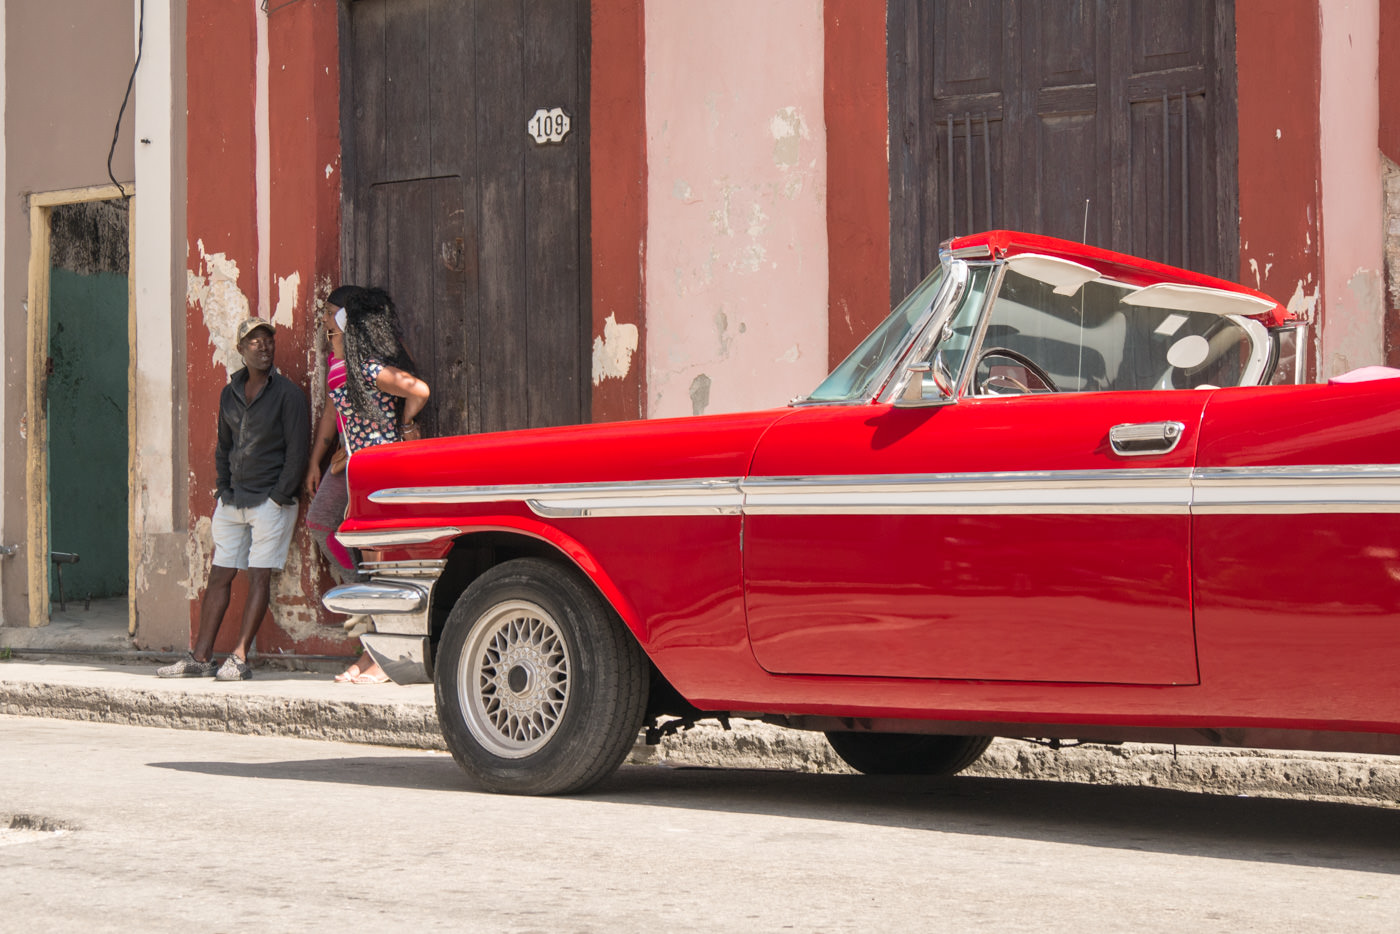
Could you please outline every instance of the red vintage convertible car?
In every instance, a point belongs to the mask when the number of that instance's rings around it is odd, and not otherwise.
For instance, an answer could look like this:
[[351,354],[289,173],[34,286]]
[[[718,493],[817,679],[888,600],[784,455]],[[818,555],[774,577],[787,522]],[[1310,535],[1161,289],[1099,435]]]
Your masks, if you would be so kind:
[[339,538],[377,556],[362,567],[372,580],[332,589],[323,602],[335,612],[372,612],[377,629],[364,642],[396,681],[434,679],[442,729],[458,762],[486,788],[519,794],[579,791],[615,770],[644,726],[652,738],[702,717],[744,717],[825,733],[844,760],[863,772],[952,773],[974,761],[994,735],[1400,753],[1400,379],[1292,385],[1298,322],[1273,299],[1228,282],[1078,244],[998,230],[947,242],[940,266],[810,395],[774,411],[521,431],[390,445],[355,454],[350,468],[351,508]]

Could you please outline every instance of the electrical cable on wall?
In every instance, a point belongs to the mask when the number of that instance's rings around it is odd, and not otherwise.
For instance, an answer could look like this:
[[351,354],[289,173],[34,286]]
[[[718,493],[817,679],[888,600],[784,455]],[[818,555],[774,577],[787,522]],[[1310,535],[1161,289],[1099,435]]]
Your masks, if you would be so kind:
[[130,197],[115,177],[112,168],[112,163],[119,136],[122,119],[133,89],[135,76],[141,60],[144,41],[144,0],[140,0],[138,24],[138,46],[136,58],[130,75],[121,107],[119,111],[107,162],[108,177],[121,193],[124,200]]

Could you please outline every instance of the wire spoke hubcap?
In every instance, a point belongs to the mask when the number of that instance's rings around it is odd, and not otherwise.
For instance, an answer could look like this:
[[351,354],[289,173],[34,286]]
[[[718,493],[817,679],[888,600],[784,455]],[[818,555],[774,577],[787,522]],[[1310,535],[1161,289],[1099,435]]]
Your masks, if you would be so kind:
[[459,669],[457,688],[470,732],[490,753],[505,758],[522,758],[543,749],[555,733],[569,701],[570,651],[561,631],[549,613],[536,603],[514,600],[493,606],[477,623],[467,641],[464,663]]

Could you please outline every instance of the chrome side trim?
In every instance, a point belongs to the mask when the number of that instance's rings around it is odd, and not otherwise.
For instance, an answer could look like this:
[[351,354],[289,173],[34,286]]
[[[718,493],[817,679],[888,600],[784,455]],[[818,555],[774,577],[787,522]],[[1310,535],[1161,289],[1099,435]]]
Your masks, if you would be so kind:
[[[521,502],[544,518],[861,514],[955,515],[966,514],[1208,514],[1221,513],[1400,512],[1400,465],[1339,465],[1335,466],[1143,469],[855,476],[808,476],[527,486],[428,488],[380,491],[370,497],[381,502],[476,503]],[[382,577],[435,577],[443,564],[365,565],[365,570]]]
[[1400,513],[1400,465],[1351,465],[1330,466],[1200,468],[1195,473],[1193,484],[1195,488],[1193,512],[1205,515],[1237,514]]
[[702,478],[657,481],[470,487],[433,487],[385,489],[370,494],[370,501],[378,503],[415,503],[454,504],[504,502],[523,502],[537,515],[547,518],[568,518],[614,516],[692,516],[739,515],[742,504],[738,478]]
[[743,481],[745,515],[862,514],[950,515],[988,514],[1159,513],[1188,513],[1191,497],[1190,468],[1150,470],[1054,471],[993,474],[940,474],[920,476],[901,475],[841,478],[760,478]]
[[431,528],[407,528],[346,532],[337,532],[336,537],[345,547],[360,548],[379,548],[389,546],[427,543],[461,535],[463,530],[455,527],[433,527]]

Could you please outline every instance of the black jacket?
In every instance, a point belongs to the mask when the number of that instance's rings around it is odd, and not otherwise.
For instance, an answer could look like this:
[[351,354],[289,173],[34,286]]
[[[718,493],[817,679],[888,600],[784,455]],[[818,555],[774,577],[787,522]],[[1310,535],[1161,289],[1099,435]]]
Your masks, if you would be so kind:
[[307,467],[310,429],[308,402],[303,391],[274,367],[266,385],[250,404],[245,401],[244,389],[248,379],[247,367],[236,372],[222,391],[220,399],[216,456],[218,495],[225,504],[241,508],[257,506],[270,497],[281,506],[295,503]]

